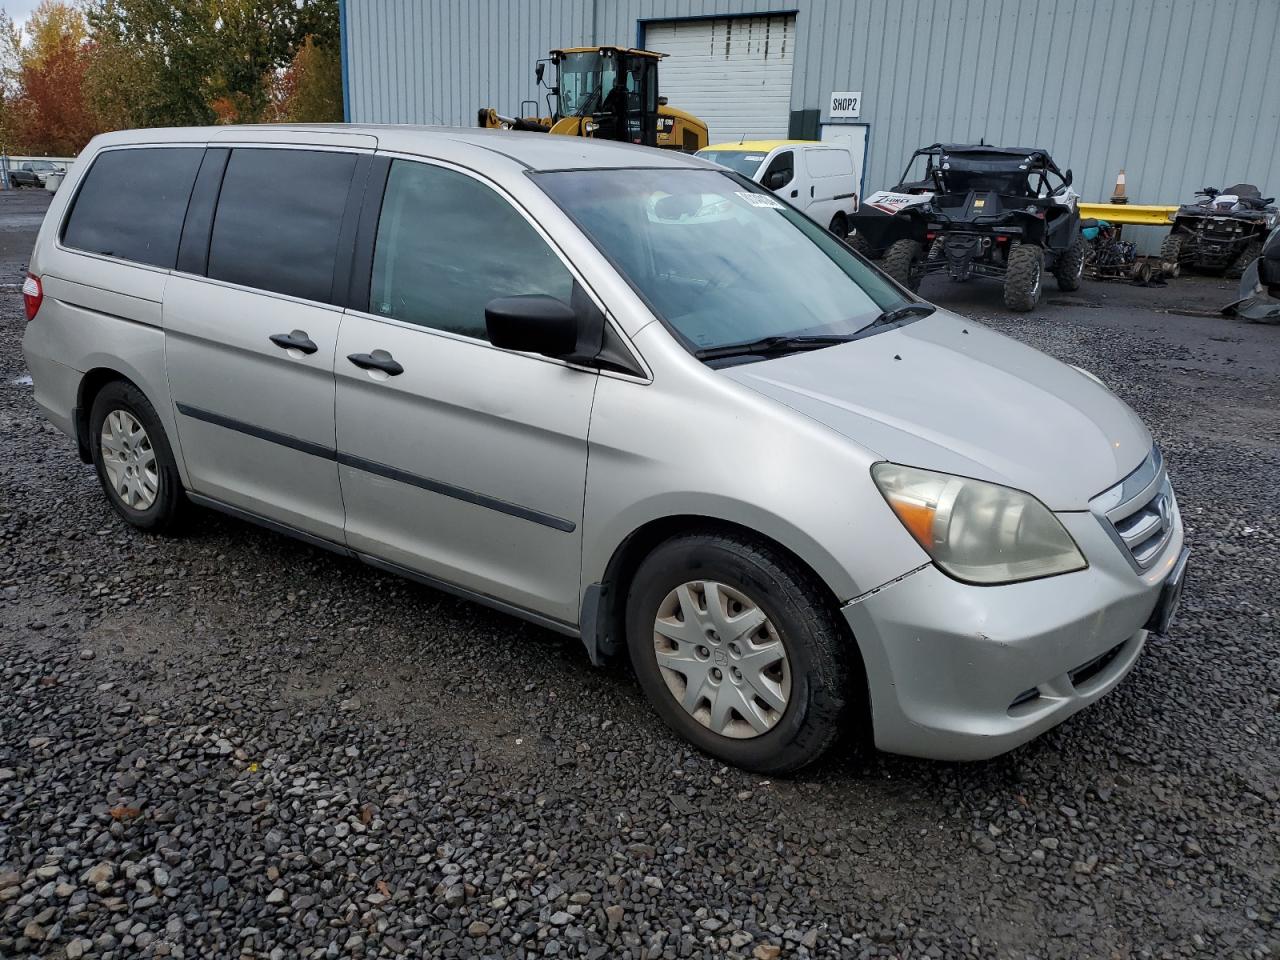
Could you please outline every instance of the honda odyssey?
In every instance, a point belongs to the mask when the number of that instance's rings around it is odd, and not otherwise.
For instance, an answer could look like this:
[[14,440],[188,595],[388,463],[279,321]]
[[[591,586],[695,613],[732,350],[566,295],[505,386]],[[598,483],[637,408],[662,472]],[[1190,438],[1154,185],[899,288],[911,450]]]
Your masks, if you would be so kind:
[[140,530],[174,532],[192,506],[212,508],[580,638],[592,663],[626,653],[656,712],[682,736],[723,761],[774,774],[811,763],[839,736],[866,734],[883,750],[944,759],[987,758],[1027,741],[1112,690],[1135,664],[1150,632],[1166,630],[1185,578],[1183,529],[1161,451],[1136,415],[1095,377],[914,297],[788,203],[733,171],[681,154],[544,134],[392,127],[261,126],[125,131],[94,138],[51,203],[25,279],[25,353],[39,406],[94,468],[115,513]]

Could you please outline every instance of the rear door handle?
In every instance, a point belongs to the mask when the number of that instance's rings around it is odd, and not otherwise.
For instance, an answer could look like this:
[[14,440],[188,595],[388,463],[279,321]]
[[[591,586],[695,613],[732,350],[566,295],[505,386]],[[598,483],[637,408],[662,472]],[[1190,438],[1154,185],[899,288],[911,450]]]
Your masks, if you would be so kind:
[[283,349],[294,349],[306,354],[314,354],[319,349],[315,342],[310,339],[305,331],[295,330],[288,334],[277,334],[269,336],[270,342]]
[[393,358],[387,351],[378,350],[371,353],[356,353],[348,356],[348,360],[359,368],[368,370],[375,369],[380,370],[392,376],[398,375],[404,372],[404,367]]

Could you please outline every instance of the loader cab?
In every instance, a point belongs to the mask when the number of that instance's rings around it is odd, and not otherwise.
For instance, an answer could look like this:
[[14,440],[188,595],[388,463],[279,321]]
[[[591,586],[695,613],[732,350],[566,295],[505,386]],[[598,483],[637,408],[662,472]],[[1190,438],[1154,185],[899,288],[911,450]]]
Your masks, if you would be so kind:
[[577,122],[579,135],[591,135],[597,138],[653,146],[658,146],[658,63],[662,55],[653,52],[613,47],[592,47],[552,50],[551,59],[557,70],[557,83],[551,88],[554,99],[553,122],[557,125],[565,121]]

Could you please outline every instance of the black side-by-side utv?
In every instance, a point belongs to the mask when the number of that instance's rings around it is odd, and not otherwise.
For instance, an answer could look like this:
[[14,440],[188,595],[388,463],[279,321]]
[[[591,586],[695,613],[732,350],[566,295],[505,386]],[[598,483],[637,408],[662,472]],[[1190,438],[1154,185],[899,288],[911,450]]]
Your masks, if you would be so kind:
[[1172,229],[1161,245],[1161,260],[1205,270],[1222,270],[1230,277],[1239,278],[1249,264],[1259,256],[1268,233],[1280,223],[1280,212],[1274,204],[1274,198],[1263,198],[1258,188],[1251,184],[1239,183],[1220,191],[1212,187],[1205,187],[1197,194],[1201,199],[1180,206],[1174,216]]
[[926,272],[945,271],[958,282],[981,276],[1003,281],[1005,305],[1020,312],[1033,309],[1040,300],[1045,271],[1053,274],[1061,290],[1076,290],[1081,282],[1085,252],[1071,171],[1061,172],[1045,149],[938,143],[915,151],[899,185],[868,196],[852,219],[849,242],[866,255],[881,260],[881,268],[907,287],[916,291]]

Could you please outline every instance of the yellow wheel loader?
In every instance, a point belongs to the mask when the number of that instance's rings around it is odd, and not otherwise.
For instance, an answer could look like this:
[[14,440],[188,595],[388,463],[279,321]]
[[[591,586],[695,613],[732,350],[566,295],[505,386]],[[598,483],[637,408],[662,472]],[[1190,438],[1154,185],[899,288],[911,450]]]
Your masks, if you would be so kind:
[[[551,51],[550,58],[537,62],[535,74],[538,85],[547,89],[548,116],[537,116],[538,101],[524,101],[520,117],[507,117],[490,108],[480,108],[477,121],[480,127],[520,130],[621,141],[693,153],[708,145],[708,127],[699,119],[670,105],[658,93],[658,63],[665,54],[610,46],[559,49]],[[544,84],[546,62],[556,67],[556,82]],[[524,109],[532,103],[531,115]]]

